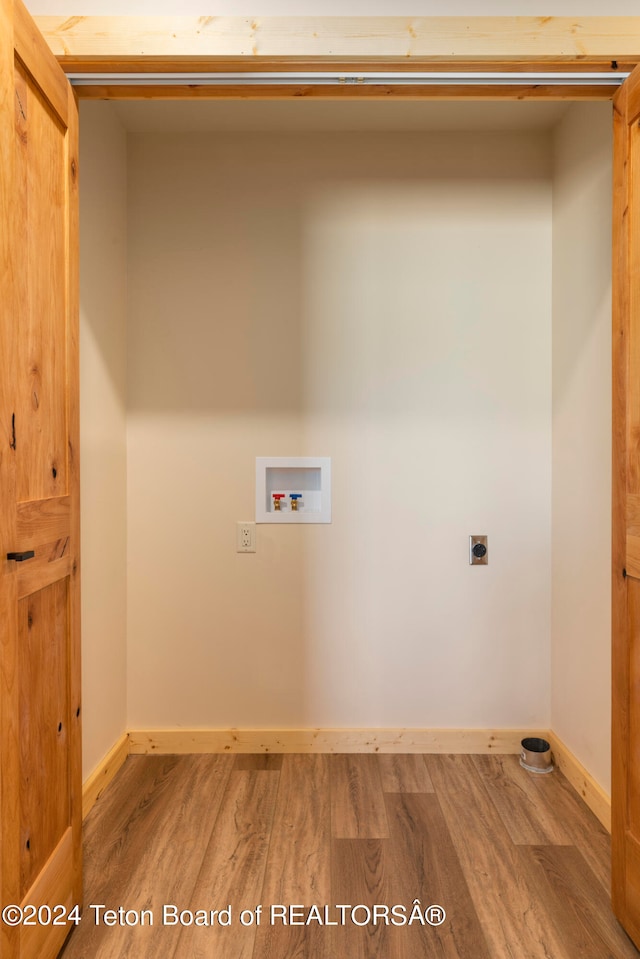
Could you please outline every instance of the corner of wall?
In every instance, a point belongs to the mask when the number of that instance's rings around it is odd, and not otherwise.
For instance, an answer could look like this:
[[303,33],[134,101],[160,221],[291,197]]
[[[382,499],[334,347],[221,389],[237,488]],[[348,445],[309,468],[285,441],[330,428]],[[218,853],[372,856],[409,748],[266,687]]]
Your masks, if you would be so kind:
[[83,777],[94,770],[126,730],[126,246],[127,188],[126,133],[110,103],[88,101],[81,104],[80,162],[81,190],[80,227],[81,281],[80,300],[81,431],[82,465],[81,473],[83,680]]
[[552,703],[551,727],[607,794],[610,790],[610,571],[611,324],[611,104],[571,104],[555,131],[553,186],[553,266],[552,417],[553,421],[552,528]]

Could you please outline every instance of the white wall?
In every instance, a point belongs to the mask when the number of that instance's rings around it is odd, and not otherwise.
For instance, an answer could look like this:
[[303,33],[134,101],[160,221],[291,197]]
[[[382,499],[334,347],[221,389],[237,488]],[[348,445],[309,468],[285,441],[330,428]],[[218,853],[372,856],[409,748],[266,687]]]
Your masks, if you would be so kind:
[[[129,154],[128,505],[128,720],[130,728],[221,726],[549,726],[551,419],[551,205],[549,141],[543,134],[455,135],[131,136]],[[254,457],[298,454],[331,455],[334,469],[333,525],[298,528],[259,527],[256,555],[235,554],[235,522],[254,516]],[[488,533],[491,563],[479,569],[468,566],[468,534]]]
[[126,135],[110,105],[84,101],[81,108],[80,145],[81,183],[80,227],[81,251],[80,327],[81,377],[81,480],[83,680],[83,770],[86,777],[126,729],[126,233]]
[[558,128],[555,137],[553,196],[553,499],[552,728],[599,782],[610,793],[610,709],[611,405],[611,193],[612,186],[611,104],[599,104],[573,104]]

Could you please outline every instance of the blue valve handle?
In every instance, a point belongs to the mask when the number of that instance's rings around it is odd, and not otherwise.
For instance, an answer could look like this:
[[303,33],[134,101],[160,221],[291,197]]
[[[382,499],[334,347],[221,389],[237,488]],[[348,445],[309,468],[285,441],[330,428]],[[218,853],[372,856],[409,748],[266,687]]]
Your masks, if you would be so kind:
[[296,500],[302,497],[302,494],[296,493],[292,494],[290,494],[290,498],[293,500]]

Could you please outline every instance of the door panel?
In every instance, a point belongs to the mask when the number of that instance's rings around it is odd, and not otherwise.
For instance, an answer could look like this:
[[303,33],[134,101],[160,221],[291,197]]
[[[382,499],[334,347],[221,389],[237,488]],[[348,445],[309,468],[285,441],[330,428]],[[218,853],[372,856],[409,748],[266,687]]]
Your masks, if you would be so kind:
[[70,825],[68,742],[69,693],[67,679],[69,654],[68,577],[64,577],[53,584],[26,597],[19,602],[18,617],[19,624],[20,724],[21,754],[20,758],[21,862],[21,899],[26,894]]
[[18,321],[18,403],[15,422],[19,425],[21,442],[16,448],[17,486],[18,502],[31,501],[67,494],[67,415],[65,391],[66,365],[66,215],[66,130],[21,64],[15,67],[16,167],[16,201],[19,205],[17,246],[21,268],[17,271]]
[[[78,407],[78,219],[77,108],[71,88],[19,0],[0,0],[0,213],[3,225],[0,238],[0,618],[0,898],[3,905],[63,905],[69,909],[81,899],[81,820]],[[1,959],[54,959],[72,926],[46,925],[0,927]],[[6,558],[8,553],[34,552],[20,562]]]

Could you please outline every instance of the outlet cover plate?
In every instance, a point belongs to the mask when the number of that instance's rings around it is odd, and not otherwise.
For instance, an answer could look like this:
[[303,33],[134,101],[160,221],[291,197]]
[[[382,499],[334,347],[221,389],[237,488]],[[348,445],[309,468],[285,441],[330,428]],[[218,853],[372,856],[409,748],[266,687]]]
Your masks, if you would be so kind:
[[256,553],[256,524],[252,521],[237,521],[237,553]]
[[[488,535],[471,535],[469,538],[469,561],[470,565],[488,565],[489,558],[488,549]],[[480,545],[485,546],[485,551],[483,556],[476,556],[473,551],[475,546]]]

